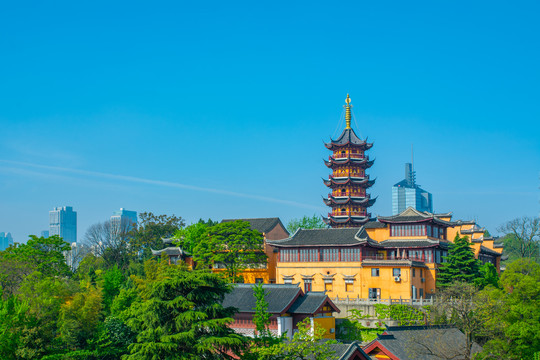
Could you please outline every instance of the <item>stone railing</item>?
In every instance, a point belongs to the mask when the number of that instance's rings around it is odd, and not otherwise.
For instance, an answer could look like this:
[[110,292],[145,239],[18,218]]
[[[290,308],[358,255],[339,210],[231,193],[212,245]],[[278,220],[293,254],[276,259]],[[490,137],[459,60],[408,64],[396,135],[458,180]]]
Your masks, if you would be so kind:
[[355,298],[350,298],[348,297],[344,298],[340,297],[330,298],[337,305],[367,305],[384,304],[388,305],[399,304],[420,306],[429,305],[433,305],[433,298],[427,299],[420,298],[418,299],[407,299],[397,298],[379,299]]

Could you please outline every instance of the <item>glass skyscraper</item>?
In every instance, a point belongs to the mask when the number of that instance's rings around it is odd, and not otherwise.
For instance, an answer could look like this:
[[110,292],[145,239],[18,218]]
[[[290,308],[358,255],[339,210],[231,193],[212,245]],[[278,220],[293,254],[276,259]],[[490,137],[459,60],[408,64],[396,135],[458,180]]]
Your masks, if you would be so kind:
[[65,241],[71,244],[77,242],[77,214],[72,207],[68,206],[58,207],[49,212],[50,220],[49,236],[58,235]]
[[13,239],[11,233],[0,232],[0,251],[2,251],[6,249],[11,245],[13,245]]
[[119,234],[127,232],[133,229],[137,228],[137,211],[131,211],[121,208],[119,211],[115,211],[110,218],[111,226],[111,230],[113,234]]
[[411,207],[419,211],[425,211],[433,213],[432,194],[421,188],[416,183],[416,175],[411,163],[405,163],[405,179],[399,182],[392,187],[392,214],[396,215]]

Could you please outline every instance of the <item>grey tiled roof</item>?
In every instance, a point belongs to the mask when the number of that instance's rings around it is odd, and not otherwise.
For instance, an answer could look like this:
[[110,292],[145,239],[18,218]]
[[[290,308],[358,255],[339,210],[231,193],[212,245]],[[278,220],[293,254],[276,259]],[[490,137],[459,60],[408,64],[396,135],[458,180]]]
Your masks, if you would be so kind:
[[292,236],[287,239],[269,242],[269,244],[279,247],[284,246],[317,246],[324,245],[328,246],[335,245],[359,245],[371,240],[371,243],[377,243],[370,238],[363,227],[359,228],[337,228],[315,229],[298,229]]
[[333,144],[334,145],[341,146],[349,144],[358,145],[366,145],[367,148],[369,148],[373,145],[367,143],[359,138],[358,137],[355,133],[353,129],[345,129],[342,133],[339,138],[335,140],[331,140],[331,143],[327,144],[325,144],[327,148],[331,148]]
[[[328,302],[338,313],[339,309],[335,306],[324,292],[309,292],[304,295],[297,284],[262,284],[265,291],[265,299],[268,303],[268,312],[272,314],[280,314],[284,313],[297,314],[314,314],[324,304]],[[237,308],[239,312],[248,313],[255,313],[256,301],[253,290],[253,284],[238,284],[231,293],[227,294],[222,303],[224,307],[232,307]]]
[[376,221],[368,221],[364,226],[364,228],[368,229],[377,228],[384,228],[388,225],[387,224]]
[[371,359],[363,350],[359,342],[353,342],[348,344],[339,343],[333,344],[328,344],[329,349],[334,352],[333,356],[334,356],[339,360],[350,360],[351,356],[357,351],[362,355],[364,359]]
[[482,245],[480,247],[480,252],[483,253],[491,255],[500,256],[502,254],[494,250],[488,248]]
[[[463,349],[466,343],[465,335],[458,328],[443,326],[405,326],[401,327],[388,327],[385,333],[369,344],[364,348],[367,348],[375,342],[379,343],[398,358],[401,360],[414,360],[458,359],[465,360],[466,358],[463,354]],[[482,349],[476,344],[473,344],[472,351],[474,353]]]
[[[290,308],[288,312],[296,314],[312,314],[316,312],[325,302],[329,301],[328,296],[323,292],[307,292],[304,296],[300,296],[294,303]],[[338,313],[339,309],[335,308]]]
[[[289,284],[264,284],[263,287],[265,291],[265,299],[268,303],[268,312],[272,314],[280,314],[286,312],[296,299],[297,297],[301,295],[301,289],[295,284],[287,285]],[[237,284],[231,293],[225,295],[224,301],[222,303],[224,307],[236,307],[240,312],[255,313],[256,300],[253,291],[253,285],[249,284]]]
[[187,253],[183,251],[180,247],[167,247],[167,248],[160,250],[150,250],[152,251],[152,255],[156,256],[161,255],[164,251],[167,255],[172,256],[183,256],[188,255]]
[[442,220],[433,214],[425,212],[421,212],[411,207],[409,207],[401,213],[396,215],[390,216],[378,216],[378,220],[382,222],[391,222],[402,223],[413,222],[432,221],[438,224],[449,226],[453,226],[453,223]]
[[234,221],[238,220],[250,222],[251,229],[256,230],[262,233],[267,233],[273,229],[273,228],[279,224],[281,224],[284,230],[287,231],[285,227],[279,218],[275,217],[276,218],[262,218],[240,219],[223,219],[221,223]]

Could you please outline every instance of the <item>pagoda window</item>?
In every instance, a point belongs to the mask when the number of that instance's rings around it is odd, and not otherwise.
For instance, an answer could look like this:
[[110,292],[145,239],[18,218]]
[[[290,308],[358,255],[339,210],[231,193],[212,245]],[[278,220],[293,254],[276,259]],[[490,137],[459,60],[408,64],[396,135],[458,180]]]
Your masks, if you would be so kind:
[[339,249],[335,248],[323,248],[322,251],[322,261],[327,262],[335,262],[339,261]]
[[341,212],[344,213],[346,212],[346,208],[341,208]]
[[345,189],[341,189],[341,193],[344,194],[346,193],[346,190]]
[[360,261],[360,249],[358,248],[342,248],[341,251],[341,261],[350,262]]
[[346,154],[346,152],[345,151],[341,151],[341,154]]

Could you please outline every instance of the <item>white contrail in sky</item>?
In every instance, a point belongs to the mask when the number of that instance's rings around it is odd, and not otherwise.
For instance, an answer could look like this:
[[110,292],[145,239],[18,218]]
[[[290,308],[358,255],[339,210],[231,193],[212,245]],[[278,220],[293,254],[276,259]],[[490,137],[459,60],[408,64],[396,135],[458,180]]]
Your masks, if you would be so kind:
[[108,179],[125,181],[134,183],[138,183],[175,188],[226,195],[263,201],[277,203],[316,210],[320,210],[320,207],[286,200],[263,196],[247,194],[224,190],[218,189],[201,187],[174,182],[157,180],[121,175],[92,171],[68,168],[30,163],[7,160],[0,159],[0,163],[4,163],[21,166],[55,171],[104,178]]

